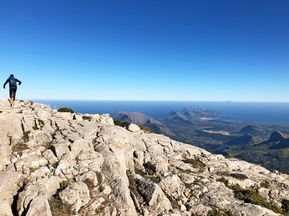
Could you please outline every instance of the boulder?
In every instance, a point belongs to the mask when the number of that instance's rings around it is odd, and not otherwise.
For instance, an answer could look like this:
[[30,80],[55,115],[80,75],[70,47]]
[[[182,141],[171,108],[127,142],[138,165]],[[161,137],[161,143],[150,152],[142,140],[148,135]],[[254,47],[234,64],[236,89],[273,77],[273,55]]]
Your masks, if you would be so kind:
[[86,205],[90,200],[90,193],[88,188],[86,184],[82,182],[75,182],[71,184],[59,194],[59,196],[62,202],[63,203],[68,206],[70,206],[70,211],[74,214],[78,213],[78,212],[82,206]]
[[135,124],[130,124],[128,128],[128,130],[132,132],[136,132],[140,130],[139,126]]
[[159,212],[159,213],[164,211],[172,209],[171,203],[162,190],[158,185],[153,182],[149,180],[145,179],[138,175],[136,175],[136,180],[137,188],[140,193],[143,197],[145,201],[149,206],[153,206],[154,210],[155,208],[156,213]]
[[176,175],[170,175],[172,176],[168,176],[161,180],[161,181],[159,184],[159,185],[166,194],[172,199],[178,199],[182,197],[183,197],[183,192],[185,188],[179,177]]
[[29,216],[33,216],[37,215],[46,216],[52,216],[50,208],[48,201],[45,196],[39,196],[34,199],[33,199],[29,205],[29,207],[26,214],[24,215]]
[[12,212],[11,207],[13,202],[13,198],[17,193],[22,184],[21,179],[21,174],[17,173],[7,173],[1,172],[0,175],[0,215],[13,215]]

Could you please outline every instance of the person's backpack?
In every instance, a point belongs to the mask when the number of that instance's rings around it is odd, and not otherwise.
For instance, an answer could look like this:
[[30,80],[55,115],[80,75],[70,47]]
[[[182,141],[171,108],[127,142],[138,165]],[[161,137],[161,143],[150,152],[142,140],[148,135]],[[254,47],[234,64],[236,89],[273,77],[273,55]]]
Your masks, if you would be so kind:
[[9,82],[11,87],[17,87],[17,83],[15,79],[16,78],[11,77],[10,78]]

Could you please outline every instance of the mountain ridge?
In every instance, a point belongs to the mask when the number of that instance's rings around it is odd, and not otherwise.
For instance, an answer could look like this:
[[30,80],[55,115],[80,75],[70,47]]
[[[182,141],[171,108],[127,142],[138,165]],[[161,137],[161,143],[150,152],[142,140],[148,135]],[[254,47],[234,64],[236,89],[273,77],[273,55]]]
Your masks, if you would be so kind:
[[146,215],[210,215],[214,214],[239,215],[256,215],[273,216],[287,213],[286,209],[289,195],[289,176],[281,173],[273,173],[262,167],[232,158],[226,158],[221,155],[214,155],[203,149],[173,140],[163,135],[148,133],[140,129],[137,125],[131,124],[127,129],[114,125],[113,119],[108,115],[68,113],[59,112],[41,104],[25,101],[17,102],[15,107],[10,108],[5,100],[0,100],[0,215],[42,215],[46,216],[85,215]]

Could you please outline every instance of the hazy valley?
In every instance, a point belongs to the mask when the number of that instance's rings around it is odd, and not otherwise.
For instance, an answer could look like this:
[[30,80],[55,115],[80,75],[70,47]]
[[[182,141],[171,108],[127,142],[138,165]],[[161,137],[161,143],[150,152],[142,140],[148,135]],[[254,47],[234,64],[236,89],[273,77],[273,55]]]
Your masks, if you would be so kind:
[[289,137],[286,131],[289,131],[289,126],[285,125],[261,124],[251,124],[244,122],[225,120],[220,117],[217,111],[211,110],[196,110],[184,109],[178,112],[173,111],[163,119],[155,119],[142,113],[136,112],[120,112],[114,117],[123,122],[127,122],[145,126],[156,133],[164,134],[176,140],[198,146],[207,150],[213,153],[223,154],[227,157],[235,157],[261,165],[273,171],[277,170],[282,172],[289,173],[289,167],[286,165],[289,161]]

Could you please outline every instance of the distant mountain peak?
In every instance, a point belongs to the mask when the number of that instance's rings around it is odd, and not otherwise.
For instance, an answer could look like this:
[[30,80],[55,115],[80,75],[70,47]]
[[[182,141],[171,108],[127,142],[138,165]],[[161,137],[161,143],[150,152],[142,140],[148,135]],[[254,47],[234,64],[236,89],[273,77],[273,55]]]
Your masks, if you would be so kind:
[[148,122],[155,124],[157,124],[161,125],[161,123],[155,119],[140,112],[118,112],[116,116],[116,118],[122,121],[126,121],[130,123],[138,124],[139,125],[143,125],[147,123]]
[[168,119],[172,119],[179,120],[186,122],[199,121],[206,120],[210,120],[215,119],[218,117],[218,113],[216,111],[212,110],[197,110],[186,108],[185,108],[180,111],[172,111],[169,116]]
[[283,141],[289,138],[289,134],[285,132],[277,131],[276,131],[272,133],[269,139],[269,142],[272,142]]
[[173,136],[174,135],[170,129],[166,127],[163,123],[155,119],[140,112],[118,112],[115,118],[123,122],[127,122],[143,126],[145,126],[151,129],[153,132],[160,133]]
[[244,127],[240,130],[241,135],[242,134],[246,134],[257,135],[264,133],[262,129],[256,126],[252,125],[248,125]]
[[236,145],[240,145],[240,146],[244,145],[253,144],[255,141],[254,135],[253,137],[251,134],[246,134],[244,135],[243,135],[239,137],[234,138],[225,143],[225,145],[229,145],[231,146]]

